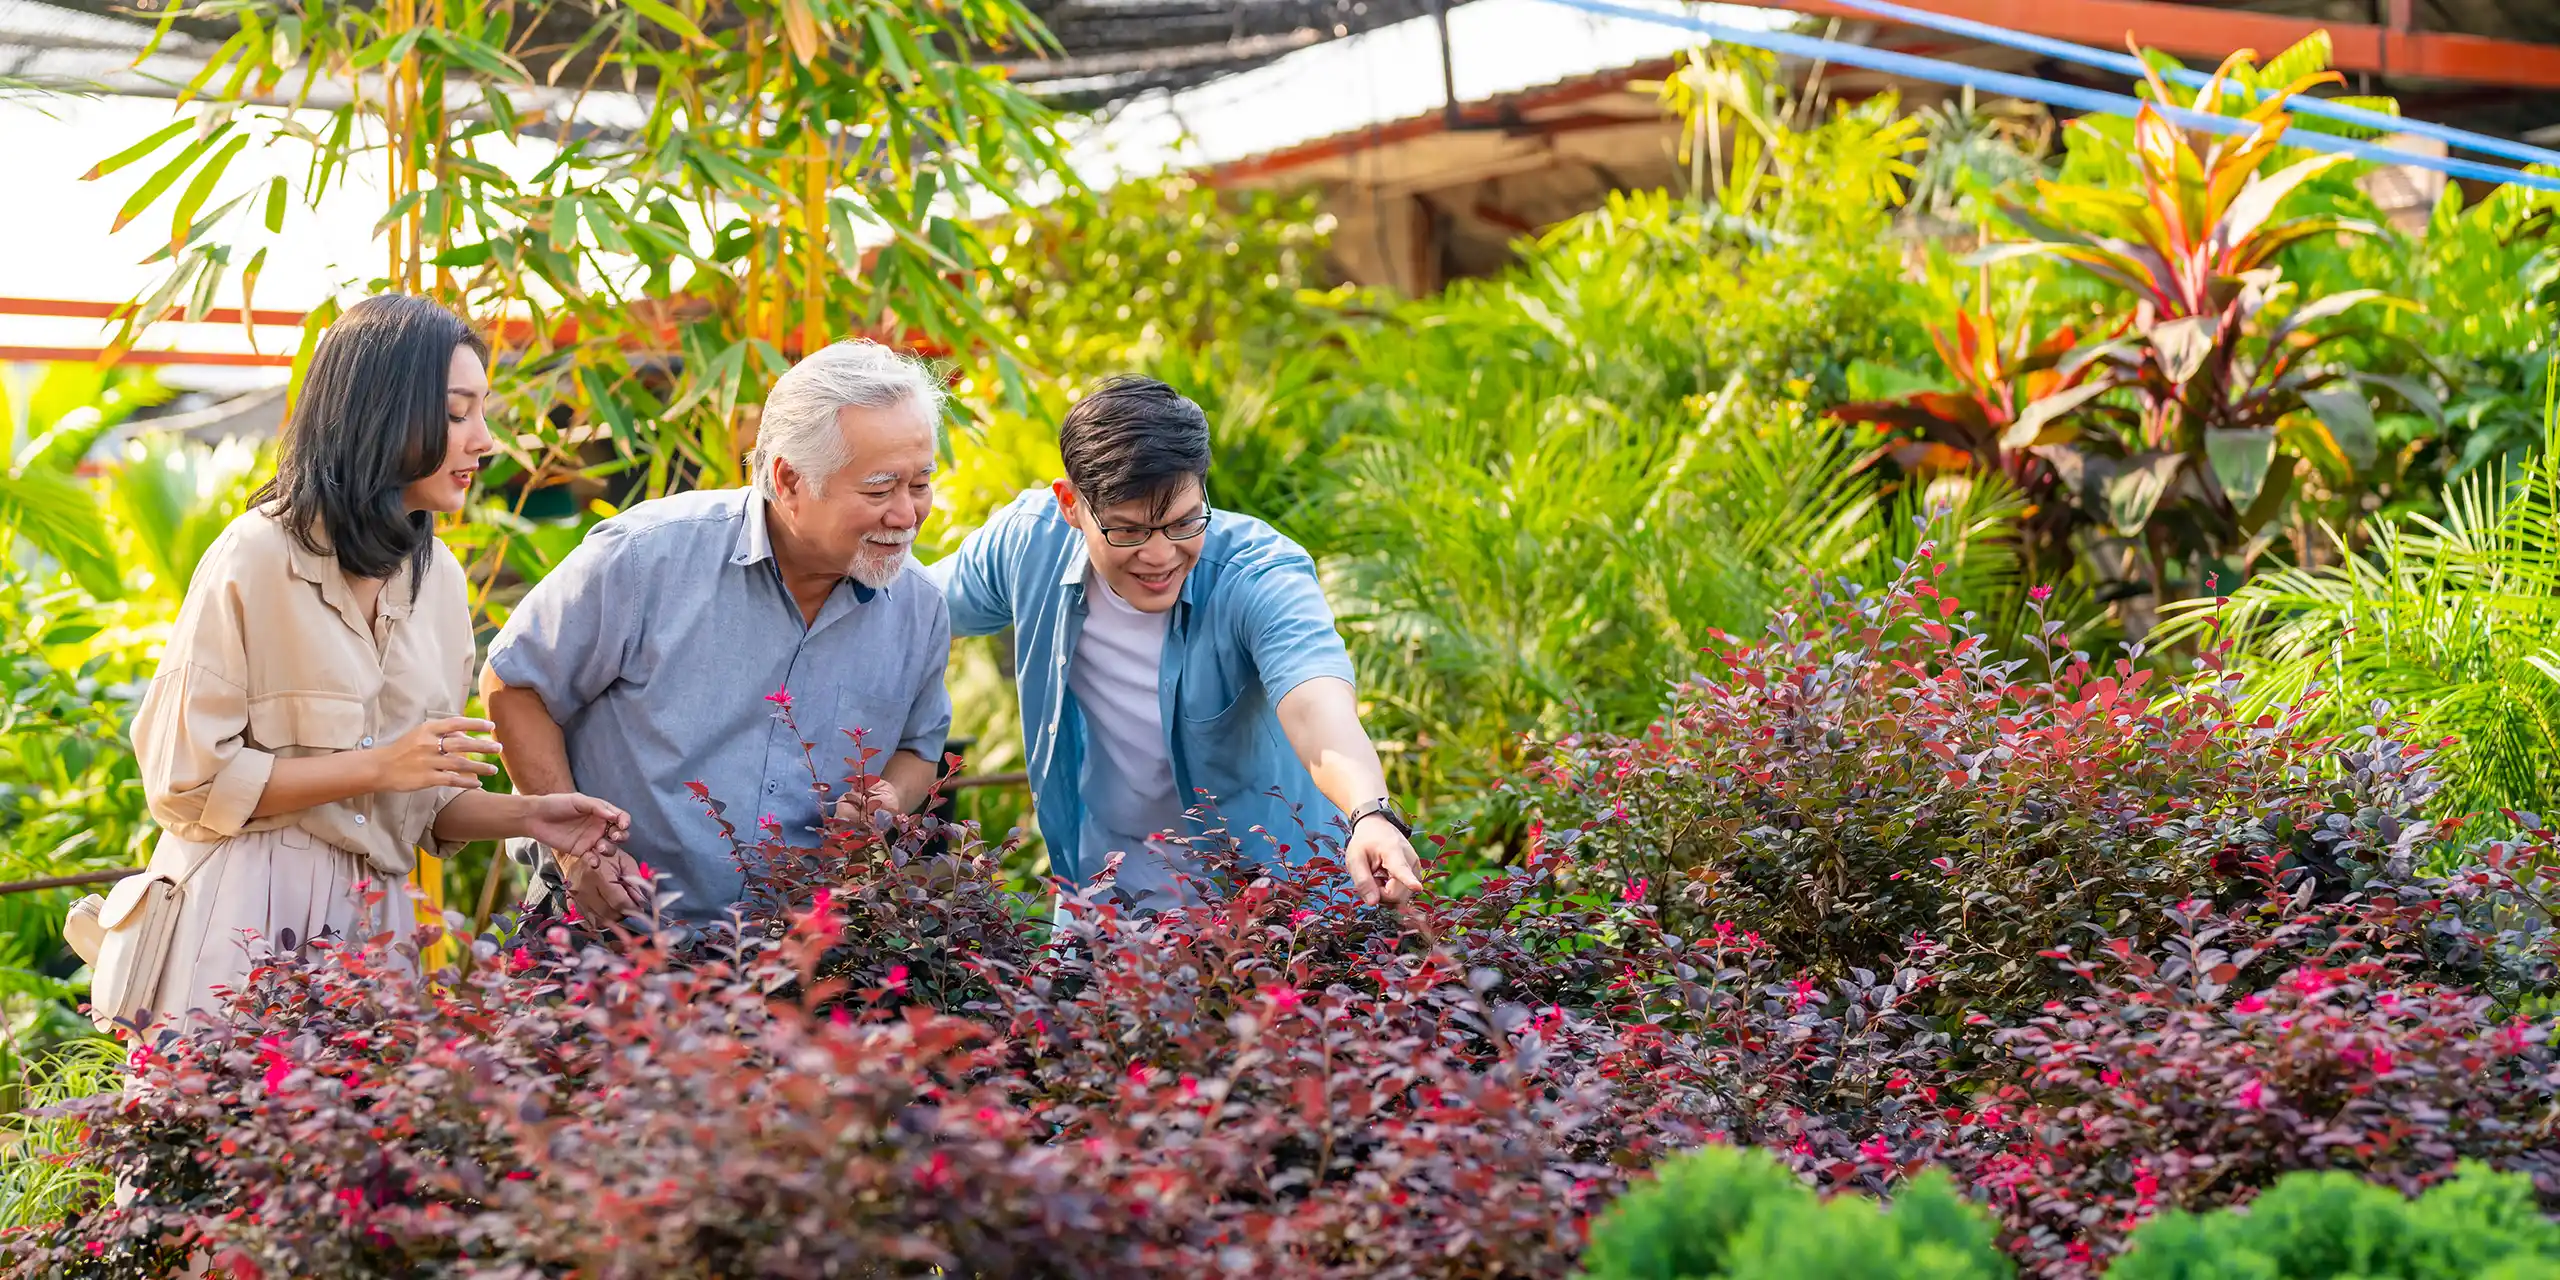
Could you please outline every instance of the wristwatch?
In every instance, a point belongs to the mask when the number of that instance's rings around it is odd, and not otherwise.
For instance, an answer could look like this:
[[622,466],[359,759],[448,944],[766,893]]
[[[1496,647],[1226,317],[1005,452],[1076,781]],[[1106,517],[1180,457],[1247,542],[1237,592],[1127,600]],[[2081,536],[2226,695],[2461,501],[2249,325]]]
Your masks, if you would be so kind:
[[1393,826],[1409,840],[1412,834],[1412,825],[1395,801],[1390,797],[1380,797],[1358,806],[1347,815],[1346,831],[1354,830],[1359,822],[1372,816],[1381,817]]

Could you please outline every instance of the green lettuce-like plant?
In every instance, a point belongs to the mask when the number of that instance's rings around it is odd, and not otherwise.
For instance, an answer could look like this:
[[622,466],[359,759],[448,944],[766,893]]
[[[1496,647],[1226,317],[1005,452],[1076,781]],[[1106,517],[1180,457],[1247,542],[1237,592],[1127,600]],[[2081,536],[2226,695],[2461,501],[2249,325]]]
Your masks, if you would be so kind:
[[1652,1182],[1632,1189],[1595,1223],[1585,1263],[1589,1280],[1989,1280],[2013,1275],[2013,1266],[1996,1248],[1991,1219],[1959,1195],[1943,1171],[1927,1171],[1881,1209],[1875,1201],[1853,1194],[1822,1200],[1773,1157],[1756,1149],[1717,1146],[1683,1155],[1661,1166]]
[[2204,1215],[2168,1212],[2135,1232],[2128,1251],[2108,1271],[2109,1280],[2560,1280],[2560,1226],[2540,1213],[2531,1179],[2466,1162],[2460,1175],[2411,1199],[2341,1171],[2288,1175],[2244,1210],[2227,1209]]

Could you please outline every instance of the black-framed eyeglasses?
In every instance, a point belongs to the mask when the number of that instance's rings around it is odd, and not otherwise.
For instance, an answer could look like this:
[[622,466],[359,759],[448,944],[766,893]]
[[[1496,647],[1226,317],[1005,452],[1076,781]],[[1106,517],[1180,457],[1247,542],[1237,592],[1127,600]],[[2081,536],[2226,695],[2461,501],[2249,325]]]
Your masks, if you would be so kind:
[[1210,523],[1211,510],[1205,507],[1197,514],[1168,524],[1148,526],[1098,526],[1105,540],[1111,546],[1129,548],[1143,546],[1159,532],[1174,543],[1200,538]]

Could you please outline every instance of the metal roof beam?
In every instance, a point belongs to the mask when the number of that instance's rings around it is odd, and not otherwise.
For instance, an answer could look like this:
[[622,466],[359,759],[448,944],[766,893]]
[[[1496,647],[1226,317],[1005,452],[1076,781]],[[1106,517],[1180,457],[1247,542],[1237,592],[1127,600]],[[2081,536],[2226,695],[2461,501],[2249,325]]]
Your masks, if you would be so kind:
[[[2236,49],[2249,48],[2268,58],[2317,31],[2327,30],[2333,45],[2332,65],[2340,71],[2560,91],[2560,46],[2453,33],[2403,30],[2363,23],[2335,22],[2156,0],[1901,0],[1912,7],[2044,36],[2113,48],[2122,47],[2129,34],[2144,46],[2217,61]],[[1746,4],[1861,22],[1881,21],[1874,13],[1832,0],[1738,0]]]

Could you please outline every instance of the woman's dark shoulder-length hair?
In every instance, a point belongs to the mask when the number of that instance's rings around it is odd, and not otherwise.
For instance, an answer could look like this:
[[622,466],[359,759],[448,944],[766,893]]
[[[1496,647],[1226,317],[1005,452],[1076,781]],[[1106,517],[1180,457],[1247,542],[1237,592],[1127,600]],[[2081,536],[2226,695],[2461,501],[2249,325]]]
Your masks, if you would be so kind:
[[433,300],[405,295],[382,295],[360,300],[322,334],[279,448],[276,475],[254,496],[307,551],[334,555],[351,578],[388,579],[405,562],[412,566],[412,590],[425,576],[432,549],[432,515],[405,509],[403,490],[441,467],[448,447],[447,382],[454,350],[468,347],[487,362],[489,346],[463,319]]

